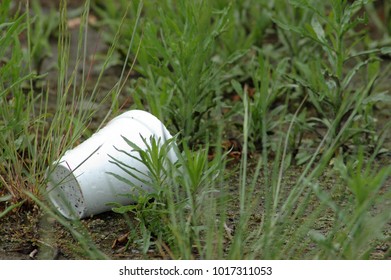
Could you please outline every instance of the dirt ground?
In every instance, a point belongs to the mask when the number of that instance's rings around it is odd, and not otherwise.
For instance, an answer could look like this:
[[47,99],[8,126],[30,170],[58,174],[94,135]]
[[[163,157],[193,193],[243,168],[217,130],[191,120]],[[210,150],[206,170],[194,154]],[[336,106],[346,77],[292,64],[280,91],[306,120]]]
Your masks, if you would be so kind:
[[[2,220],[2,226],[0,230],[0,259],[88,259],[89,257],[84,252],[68,230],[53,219],[43,214],[36,209],[35,211],[20,211],[8,216]],[[81,221],[81,224],[86,228],[94,242],[99,248],[108,258],[113,259],[127,258],[134,259],[141,259],[145,257],[141,252],[131,248],[125,251],[126,239],[129,228],[122,215],[109,212]]]

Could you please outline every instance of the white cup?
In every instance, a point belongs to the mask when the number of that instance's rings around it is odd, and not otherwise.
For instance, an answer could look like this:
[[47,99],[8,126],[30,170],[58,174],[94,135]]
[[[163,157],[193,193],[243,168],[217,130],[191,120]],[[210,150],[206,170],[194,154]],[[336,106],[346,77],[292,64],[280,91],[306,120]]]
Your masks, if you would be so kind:
[[[117,165],[112,163],[112,157],[138,170],[137,176],[148,173],[147,167],[143,163],[118,150],[122,150],[139,159],[139,154],[132,149],[123,138],[124,137],[143,149],[147,148],[141,137],[149,141],[150,137],[160,138],[160,145],[172,137],[165,126],[154,116],[147,112],[139,110],[131,110],[116,117],[100,130],[74,149],[67,151],[62,158],[55,162],[53,168],[49,169],[46,175],[48,180],[48,197],[51,202],[63,216],[69,219],[80,219],[110,210],[112,206],[107,203],[115,202],[125,206],[135,202],[132,196],[137,197],[138,190],[131,185],[139,186],[144,191],[151,192],[152,189],[123,170]],[[177,158],[174,151],[170,149],[167,156],[171,162],[175,162]],[[126,183],[111,174],[115,174],[133,183]],[[148,180],[147,176],[142,176],[142,180]]]

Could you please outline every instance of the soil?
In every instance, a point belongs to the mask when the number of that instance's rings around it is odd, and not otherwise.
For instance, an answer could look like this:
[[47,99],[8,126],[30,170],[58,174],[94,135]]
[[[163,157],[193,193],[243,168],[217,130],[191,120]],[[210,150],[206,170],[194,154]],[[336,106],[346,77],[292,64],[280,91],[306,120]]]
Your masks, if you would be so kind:
[[[54,219],[44,214],[36,209],[35,211],[19,211],[8,216],[2,219],[2,226],[0,232],[0,259],[88,259],[92,256],[87,256],[81,248],[79,243],[75,240],[69,230]],[[125,250],[126,238],[129,228],[123,216],[112,212],[108,212],[82,221],[80,225],[73,224],[74,228],[79,228],[83,227],[88,233],[92,240],[103,253],[110,259],[118,259],[122,258],[141,259],[147,257],[139,251],[130,247]],[[154,257],[148,252],[150,258]]]

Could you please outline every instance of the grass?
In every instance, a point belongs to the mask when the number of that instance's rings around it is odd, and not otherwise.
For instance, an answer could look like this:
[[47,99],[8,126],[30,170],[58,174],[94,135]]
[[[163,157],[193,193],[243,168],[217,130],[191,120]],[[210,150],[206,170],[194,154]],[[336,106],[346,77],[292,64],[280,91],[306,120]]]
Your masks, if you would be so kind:
[[[72,223],[59,216],[44,201],[46,184],[44,174],[48,166],[70,148],[89,136],[92,119],[102,107],[106,109],[95,127],[102,127],[108,119],[122,111],[120,96],[129,96],[133,101],[130,107],[149,111],[161,119],[176,136],[172,142],[163,143],[161,139],[145,139],[148,149],[141,149],[128,140],[129,150],[139,154],[139,160],[148,167],[147,183],[155,192],[140,194],[135,205],[114,205],[114,213],[131,214],[129,243],[138,244],[145,257],[150,249],[175,259],[372,259],[378,242],[388,244],[382,258],[390,258],[390,205],[389,122],[378,119],[389,110],[390,98],[387,81],[390,76],[390,8],[388,4],[368,1],[318,1],[314,0],[266,1],[247,0],[239,1],[158,1],[126,1],[86,1],[85,6],[75,12],[81,23],[77,43],[71,43],[66,2],[62,0],[57,11],[43,12],[37,2],[13,8],[10,0],[0,3],[0,100],[1,162],[0,169],[1,219],[18,209],[26,212],[34,203],[69,230],[81,246],[87,258],[107,258],[88,235],[80,222]],[[90,13],[98,16],[97,27],[109,50],[91,60],[87,55]],[[42,62],[48,55],[53,35],[58,42],[57,80],[54,88],[42,68]],[[112,88],[102,94],[103,76],[116,65],[122,67],[118,79]],[[112,162],[137,178],[141,175],[113,157]],[[168,161],[166,155],[173,148],[179,160],[174,163]],[[76,48],[76,67],[70,68],[71,48]],[[127,180],[115,174],[109,174],[121,181]],[[378,15],[379,6],[385,13]],[[94,78],[91,73],[99,66]],[[379,34],[372,36],[374,27]]]

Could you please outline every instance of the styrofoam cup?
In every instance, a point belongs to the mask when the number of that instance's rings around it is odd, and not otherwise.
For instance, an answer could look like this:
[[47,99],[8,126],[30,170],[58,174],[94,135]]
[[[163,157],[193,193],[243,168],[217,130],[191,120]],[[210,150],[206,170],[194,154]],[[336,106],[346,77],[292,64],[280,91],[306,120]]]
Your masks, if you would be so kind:
[[[123,150],[135,157],[139,158],[138,152],[133,151],[123,138],[124,137],[131,141],[141,148],[147,148],[142,138],[149,140],[151,136],[161,139],[161,144],[172,137],[159,119],[147,112],[139,110],[131,110],[120,115],[112,120],[107,125],[77,147],[66,152],[59,160],[55,162],[53,168],[49,168],[47,173],[48,185],[47,190],[49,199],[61,214],[67,218],[72,219],[84,218],[107,211],[113,207],[107,204],[113,202],[128,205],[135,202],[131,194],[136,196],[139,190],[110,174],[115,174],[130,181],[135,185],[148,192],[152,191],[149,187],[111,162],[110,156],[145,174],[149,173],[146,166],[136,159],[118,151]],[[177,159],[174,151],[170,149],[167,158],[173,163]],[[144,175],[143,180],[149,180]]]

